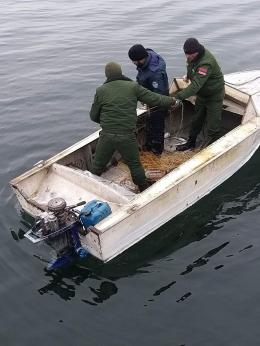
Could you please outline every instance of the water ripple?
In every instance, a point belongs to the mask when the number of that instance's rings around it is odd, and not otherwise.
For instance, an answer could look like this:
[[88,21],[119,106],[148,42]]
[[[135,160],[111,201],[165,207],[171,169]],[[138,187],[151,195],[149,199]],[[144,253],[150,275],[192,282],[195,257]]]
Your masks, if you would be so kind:
[[[0,35],[1,39],[0,66],[0,138],[1,254],[1,311],[3,316],[0,327],[1,341],[6,345],[50,344],[54,337],[61,346],[82,345],[89,344],[94,346],[109,343],[114,346],[131,345],[142,339],[143,346],[158,345],[254,345],[259,341],[257,300],[258,294],[259,240],[259,153],[237,174],[207,197],[118,258],[107,264],[101,264],[93,259],[57,273],[45,273],[44,268],[49,254],[47,248],[33,247],[23,237],[31,222],[24,217],[8,184],[11,179],[29,168],[36,162],[55,154],[94,131],[97,127],[88,117],[96,87],[104,81],[104,65],[114,59],[122,64],[124,73],[134,79],[136,71],[127,54],[129,47],[137,42],[156,50],[165,57],[169,78],[185,74],[185,59],[182,48],[186,37],[195,36],[218,57],[224,73],[259,68],[257,58],[260,54],[259,29],[259,1],[222,0],[212,3],[205,0],[193,1],[148,0],[127,2],[123,0],[100,1],[66,0],[55,1],[21,0],[1,1]],[[151,296],[149,307],[143,303]],[[197,320],[197,311],[203,312]]]

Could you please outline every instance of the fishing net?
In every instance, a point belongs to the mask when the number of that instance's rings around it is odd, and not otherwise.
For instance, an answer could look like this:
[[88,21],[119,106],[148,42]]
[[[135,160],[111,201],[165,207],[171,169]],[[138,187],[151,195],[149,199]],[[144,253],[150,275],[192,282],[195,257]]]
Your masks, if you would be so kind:
[[142,151],[140,154],[140,158],[143,166],[145,170],[146,176],[153,181],[156,181],[189,159],[196,154],[200,150],[189,151],[181,152],[177,151],[171,152],[164,152],[159,156],[154,155],[152,152],[148,152]]
[[[164,151],[161,156],[157,156],[151,152],[145,151],[140,152],[140,159],[145,171],[146,176],[151,182],[155,182],[174,169],[189,159],[196,154],[200,150],[196,149],[197,150],[181,152],[176,151],[172,152],[168,152]],[[139,191],[138,188],[132,181],[129,169],[127,165],[120,160],[117,165],[114,169],[118,171],[117,178],[113,180],[125,188],[136,193]]]

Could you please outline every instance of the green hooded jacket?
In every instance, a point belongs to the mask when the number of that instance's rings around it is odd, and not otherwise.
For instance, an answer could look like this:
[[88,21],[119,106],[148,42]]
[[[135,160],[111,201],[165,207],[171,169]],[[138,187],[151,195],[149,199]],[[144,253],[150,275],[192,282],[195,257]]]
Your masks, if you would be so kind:
[[176,94],[175,97],[178,99],[183,100],[191,96],[197,95],[203,98],[208,98],[206,97],[214,98],[214,96],[219,97],[219,94],[222,94],[224,89],[224,78],[221,69],[218,64],[214,56],[206,49],[205,49],[201,57],[200,57],[195,61],[187,62],[187,76],[191,82],[189,86]]
[[171,97],[162,95],[152,92],[126,77],[122,76],[112,80],[108,80],[101,86],[97,88],[93,103],[90,112],[90,118],[95,122],[100,124],[102,129],[106,132],[115,133],[123,133],[132,132],[136,129],[137,117],[136,109],[138,100],[140,101],[150,106],[150,107],[157,106],[168,108],[175,102],[175,99]]

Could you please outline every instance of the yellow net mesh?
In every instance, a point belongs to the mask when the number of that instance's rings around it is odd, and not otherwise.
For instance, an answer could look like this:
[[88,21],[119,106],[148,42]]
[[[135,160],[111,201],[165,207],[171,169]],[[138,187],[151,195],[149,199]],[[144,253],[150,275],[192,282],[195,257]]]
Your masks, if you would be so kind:
[[164,152],[159,156],[154,155],[152,152],[147,152],[143,151],[140,153],[140,157],[141,161],[146,173],[147,177],[153,180],[157,180],[177,167],[181,164],[189,159],[196,154],[200,150],[189,151],[181,152],[177,151],[171,152]]
[[[200,149],[195,149],[197,150],[181,152],[176,151],[172,152],[168,152],[164,151],[161,156],[157,156],[151,152],[144,151],[140,152],[140,159],[145,171],[146,176],[152,181],[155,182],[174,169],[189,159],[197,153]],[[134,192],[139,192],[138,188],[133,184],[128,166],[120,160],[117,167],[121,172],[121,177],[114,181]]]

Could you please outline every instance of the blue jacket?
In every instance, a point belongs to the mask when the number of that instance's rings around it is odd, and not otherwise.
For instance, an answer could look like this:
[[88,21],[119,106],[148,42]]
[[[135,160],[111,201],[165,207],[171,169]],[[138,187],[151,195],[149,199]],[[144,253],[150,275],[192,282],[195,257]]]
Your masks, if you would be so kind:
[[138,74],[136,78],[138,83],[144,87],[154,92],[165,95],[169,95],[169,86],[168,79],[166,71],[166,64],[163,58],[158,54],[151,49],[147,48],[148,56],[145,63],[143,67],[137,67]]

